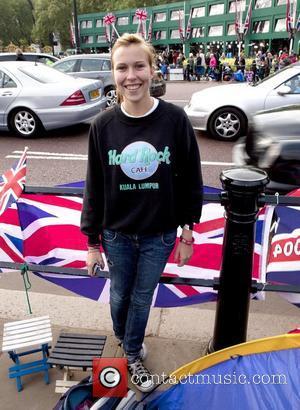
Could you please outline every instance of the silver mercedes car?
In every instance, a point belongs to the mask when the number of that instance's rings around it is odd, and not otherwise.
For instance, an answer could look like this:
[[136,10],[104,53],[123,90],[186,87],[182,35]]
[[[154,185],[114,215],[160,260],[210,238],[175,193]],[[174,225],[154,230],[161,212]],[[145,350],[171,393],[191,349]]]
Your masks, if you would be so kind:
[[184,108],[195,130],[206,130],[214,138],[226,141],[233,141],[246,134],[248,125],[248,119],[258,111],[275,108],[292,104],[300,104],[300,91],[294,86],[300,79],[300,63],[298,62],[283,69],[255,84],[245,83],[235,83],[207,88],[193,94],[188,105]]
[[106,99],[104,95],[103,85],[100,80],[82,79],[75,79],[44,64],[34,62],[18,61],[0,62],[0,130],[10,130],[22,138],[32,138],[40,136],[44,131],[90,121],[101,111],[106,108]]

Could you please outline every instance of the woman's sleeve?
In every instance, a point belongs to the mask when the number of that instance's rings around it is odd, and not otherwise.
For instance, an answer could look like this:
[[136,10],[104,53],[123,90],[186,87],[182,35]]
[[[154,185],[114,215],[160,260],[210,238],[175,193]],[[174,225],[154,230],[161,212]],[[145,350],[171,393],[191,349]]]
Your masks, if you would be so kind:
[[100,241],[99,236],[102,228],[101,224],[103,219],[104,203],[104,187],[103,178],[102,163],[97,143],[97,128],[94,122],[90,128],[88,148],[88,155],[87,172],[83,200],[83,204],[81,216],[81,232],[88,236],[88,244],[98,244]]
[[201,216],[203,200],[203,181],[202,176],[200,155],[198,146],[194,131],[186,114],[184,113],[183,121],[179,138],[180,151],[179,152],[180,160],[179,162],[180,166],[179,173],[181,185],[180,188],[180,207],[183,213],[183,219],[182,224],[186,224],[190,225],[199,222]]

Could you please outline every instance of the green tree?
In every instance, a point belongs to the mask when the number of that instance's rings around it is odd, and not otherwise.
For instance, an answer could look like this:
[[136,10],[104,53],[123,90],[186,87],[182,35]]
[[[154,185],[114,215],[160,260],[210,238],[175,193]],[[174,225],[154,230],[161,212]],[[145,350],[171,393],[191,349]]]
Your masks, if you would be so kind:
[[20,45],[20,39],[23,43],[30,44],[31,42],[31,34],[34,22],[32,9],[31,9],[27,0],[1,0],[0,27],[1,39],[4,45],[6,45],[12,42],[15,44]]
[[35,20],[36,24],[33,30],[33,37],[38,40],[42,43],[50,45],[49,34],[53,32],[59,33],[62,45],[69,45],[69,23],[71,20],[72,13],[71,0],[35,0]]

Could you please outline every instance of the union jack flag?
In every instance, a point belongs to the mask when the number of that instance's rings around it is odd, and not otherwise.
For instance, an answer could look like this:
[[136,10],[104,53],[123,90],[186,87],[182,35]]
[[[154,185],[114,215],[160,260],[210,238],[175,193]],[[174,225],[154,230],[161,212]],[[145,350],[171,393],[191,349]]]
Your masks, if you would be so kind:
[[180,40],[183,41],[184,41],[185,37],[184,36],[184,19],[183,21],[184,15],[182,18],[182,10],[179,10],[178,28],[179,32]]
[[150,42],[151,42],[153,33],[153,15],[151,15],[149,23],[148,32],[147,40]]
[[147,19],[147,11],[143,9],[137,9],[135,13],[135,15],[138,19],[138,20],[142,21]]
[[115,23],[116,21],[116,16],[111,13],[110,13],[106,15],[103,19],[105,25],[110,25]]
[[190,39],[191,36],[192,26],[191,22],[192,18],[192,10],[193,12],[192,8],[191,8],[188,21],[186,31],[186,38],[187,40]]
[[292,24],[291,7],[290,0],[287,0],[286,5],[286,30],[287,32],[291,32],[292,30]]
[[6,209],[10,207],[10,205],[17,201],[21,194],[23,190],[25,184],[26,176],[26,157],[27,147],[26,147],[19,160],[14,166],[3,174],[0,178],[0,215],[2,215]]
[[[17,203],[23,242],[23,248],[22,253],[27,263],[66,267],[85,268],[86,254],[86,237],[81,234],[79,226],[82,203],[82,198],[44,195],[35,195],[23,194]],[[224,223],[224,208],[218,204],[205,204],[200,224],[195,227],[195,237],[194,254],[187,265],[179,268],[174,259],[174,253],[170,257],[164,272],[165,276],[211,279],[218,276],[221,264]],[[216,300],[216,292],[210,288],[194,287],[183,285],[158,284],[153,299],[153,306],[162,307],[181,306]],[[39,273],[38,276],[78,294],[105,303],[109,303],[109,280],[101,278],[94,278],[43,273]],[[267,243],[269,228],[267,221],[268,209],[264,208],[259,216],[256,228],[256,241],[254,253],[253,277],[259,280],[264,277],[264,242]],[[219,191],[210,187],[209,192],[217,192]],[[177,230],[179,237],[181,229]],[[107,264],[104,270],[108,270]]]
[[[300,207],[277,206],[274,215],[276,219],[274,223],[274,233],[271,242],[268,261],[267,272],[267,278],[269,282],[280,284],[300,285]],[[282,296],[292,303],[296,304],[300,307],[300,294],[284,293]],[[290,194],[294,196],[300,196],[300,188]]]
[[250,28],[251,23],[252,9],[252,0],[250,0],[249,3],[247,13],[245,20],[244,27],[244,34],[245,36]]

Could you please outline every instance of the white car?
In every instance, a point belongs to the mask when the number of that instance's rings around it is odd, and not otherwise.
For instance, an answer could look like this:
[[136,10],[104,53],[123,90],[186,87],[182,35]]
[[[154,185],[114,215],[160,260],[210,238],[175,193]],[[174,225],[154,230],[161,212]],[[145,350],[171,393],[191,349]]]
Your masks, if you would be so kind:
[[98,80],[84,79],[75,79],[44,64],[22,61],[0,62],[0,130],[10,130],[19,136],[25,138],[32,138],[40,136],[44,131],[90,121],[101,111],[105,109],[106,105],[102,82]]
[[208,88],[193,94],[188,105],[184,108],[195,130],[206,130],[213,138],[229,141],[236,140],[242,135],[246,134],[249,118],[258,111],[294,104],[300,104],[300,93],[297,83],[300,83],[300,63],[298,62],[283,69],[270,76],[262,81],[252,85],[248,83],[236,83]]

